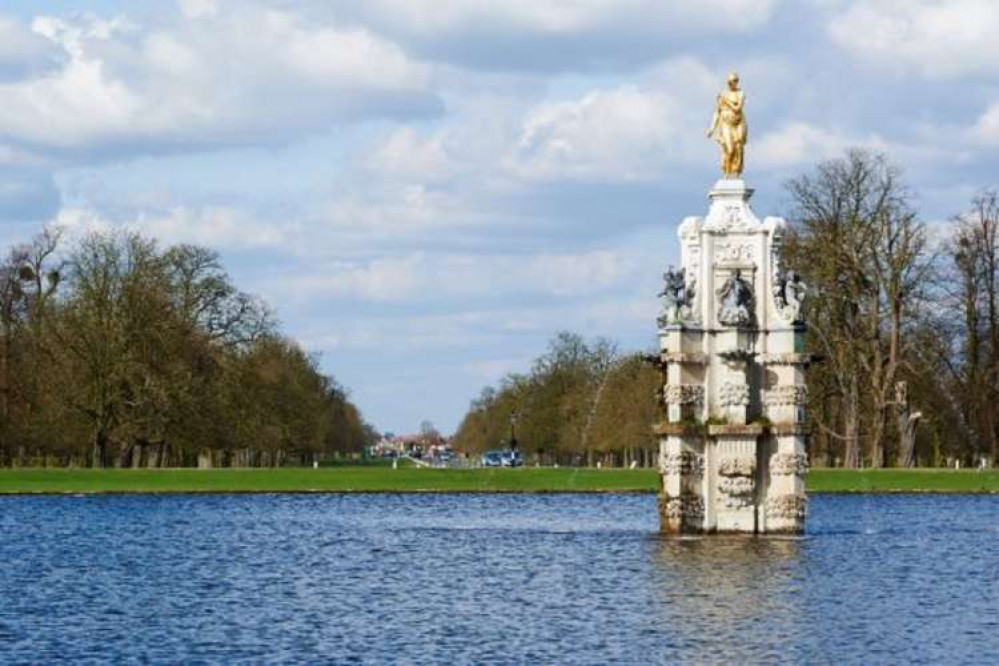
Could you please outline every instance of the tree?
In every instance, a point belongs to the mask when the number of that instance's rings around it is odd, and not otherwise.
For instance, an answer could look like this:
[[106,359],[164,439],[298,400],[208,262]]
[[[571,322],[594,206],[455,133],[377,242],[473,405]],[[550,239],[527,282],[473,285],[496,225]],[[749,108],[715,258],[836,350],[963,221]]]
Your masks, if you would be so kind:
[[888,457],[886,429],[907,340],[905,329],[920,304],[920,287],[931,266],[924,225],[918,220],[899,170],[883,156],[850,149],[845,157],[820,164],[814,175],[804,175],[786,184],[793,201],[792,227],[787,260],[813,289],[809,320],[813,347],[826,361],[813,374],[823,375],[815,382],[822,389],[812,398],[812,414],[824,434],[843,443],[844,465],[855,468],[860,461],[862,435],[866,425],[869,461],[877,467],[886,464]]
[[74,245],[62,260],[58,232],[48,229],[27,245],[16,247],[0,267],[0,463],[22,464],[29,459],[78,464],[85,456],[93,466],[238,465],[279,465],[290,453],[308,457],[329,450],[359,450],[376,435],[342,387],[319,370],[318,360],[279,333],[265,304],[235,288],[215,252],[192,245],[160,249],[154,241],[132,232],[91,233]]

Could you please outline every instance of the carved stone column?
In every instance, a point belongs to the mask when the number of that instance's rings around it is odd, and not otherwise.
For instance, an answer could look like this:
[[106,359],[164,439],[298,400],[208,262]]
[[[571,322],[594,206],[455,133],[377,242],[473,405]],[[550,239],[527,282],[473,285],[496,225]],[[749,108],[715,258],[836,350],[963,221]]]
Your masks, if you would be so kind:
[[701,490],[704,470],[703,439],[699,432],[680,426],[663,425],[659,429],[660,435],[666,436],[661,445],[660,462],[660,472],[662,476],[662,491],[659,497],[659,508],[662,533],[699,533],[703,531],[705,507]]
[[777,451],[771,455],[769,462],[769,486],[766,497],[764,523],[766,532],[775,533],[797,533],[803,530],[807,509],[807,497],[805,493],[804,478],[808,465],[804,444],[805,432],[801,426],[775,426],[774,435]]

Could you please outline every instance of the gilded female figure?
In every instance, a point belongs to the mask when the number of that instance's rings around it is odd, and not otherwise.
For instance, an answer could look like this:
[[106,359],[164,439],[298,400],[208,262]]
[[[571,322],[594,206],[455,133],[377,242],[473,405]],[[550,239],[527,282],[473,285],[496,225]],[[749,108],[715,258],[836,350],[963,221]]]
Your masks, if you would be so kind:
[[721,148],[721,169],[725,177],[736,178],[743,172],[744,149],[747,138],[747,127],[743,110],[745,99],[745,93],[738,88],[739,80],[738,75],[733,72],[727,78],[727,89],[717,96],[716,108],[712,120],[711,125],[706,134],[709,138],[714,138]]

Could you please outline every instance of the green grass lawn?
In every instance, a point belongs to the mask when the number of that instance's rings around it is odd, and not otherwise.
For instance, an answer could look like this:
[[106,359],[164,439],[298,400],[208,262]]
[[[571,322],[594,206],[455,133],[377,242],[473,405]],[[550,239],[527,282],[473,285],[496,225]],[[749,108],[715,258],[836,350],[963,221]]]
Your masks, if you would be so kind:
[[[315,470],[306,468],[225,470],[0,470],[0,494],[39,493],[292,492],[632,492],[653,493],[659,488],[657,474],[654,470],[596,469],[499,469],[451,470],[369,467],[335,467]],[[999,471],[947,470],[848,470],[817,469],[809,473],[806,481],[809,492],[953,492],[960,493],[999,492]]]
[[492,492],[654,492],[658,481],[655,473],[649,470],[543,469],[488,469],[466,470],[364,467],[312,468],[213,470],[0,470],[0,493],[189,492]]
[[877,469],[859,470],[819,469],[810,470],[806,479],[807,489],[811,492],[927,492],[950,493],[977,493],[988,492],[999,493],[999,470],[992,469],[980,472],[975,470],[931,469]]

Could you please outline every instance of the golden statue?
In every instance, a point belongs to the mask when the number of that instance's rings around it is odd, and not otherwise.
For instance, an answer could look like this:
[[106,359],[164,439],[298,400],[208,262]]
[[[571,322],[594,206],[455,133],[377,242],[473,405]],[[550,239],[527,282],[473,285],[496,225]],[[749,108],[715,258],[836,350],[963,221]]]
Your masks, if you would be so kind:
[[721,170],[726,178],[738,178],[743,170],[745,145],[747,138],[747,127],[743,110],[746,94],[738,88],[739,80],[738,75],[732,71],[727,78],[728,89],[718,94],[711,125],[706,134],[708,138],[713,138],[721,147]]

